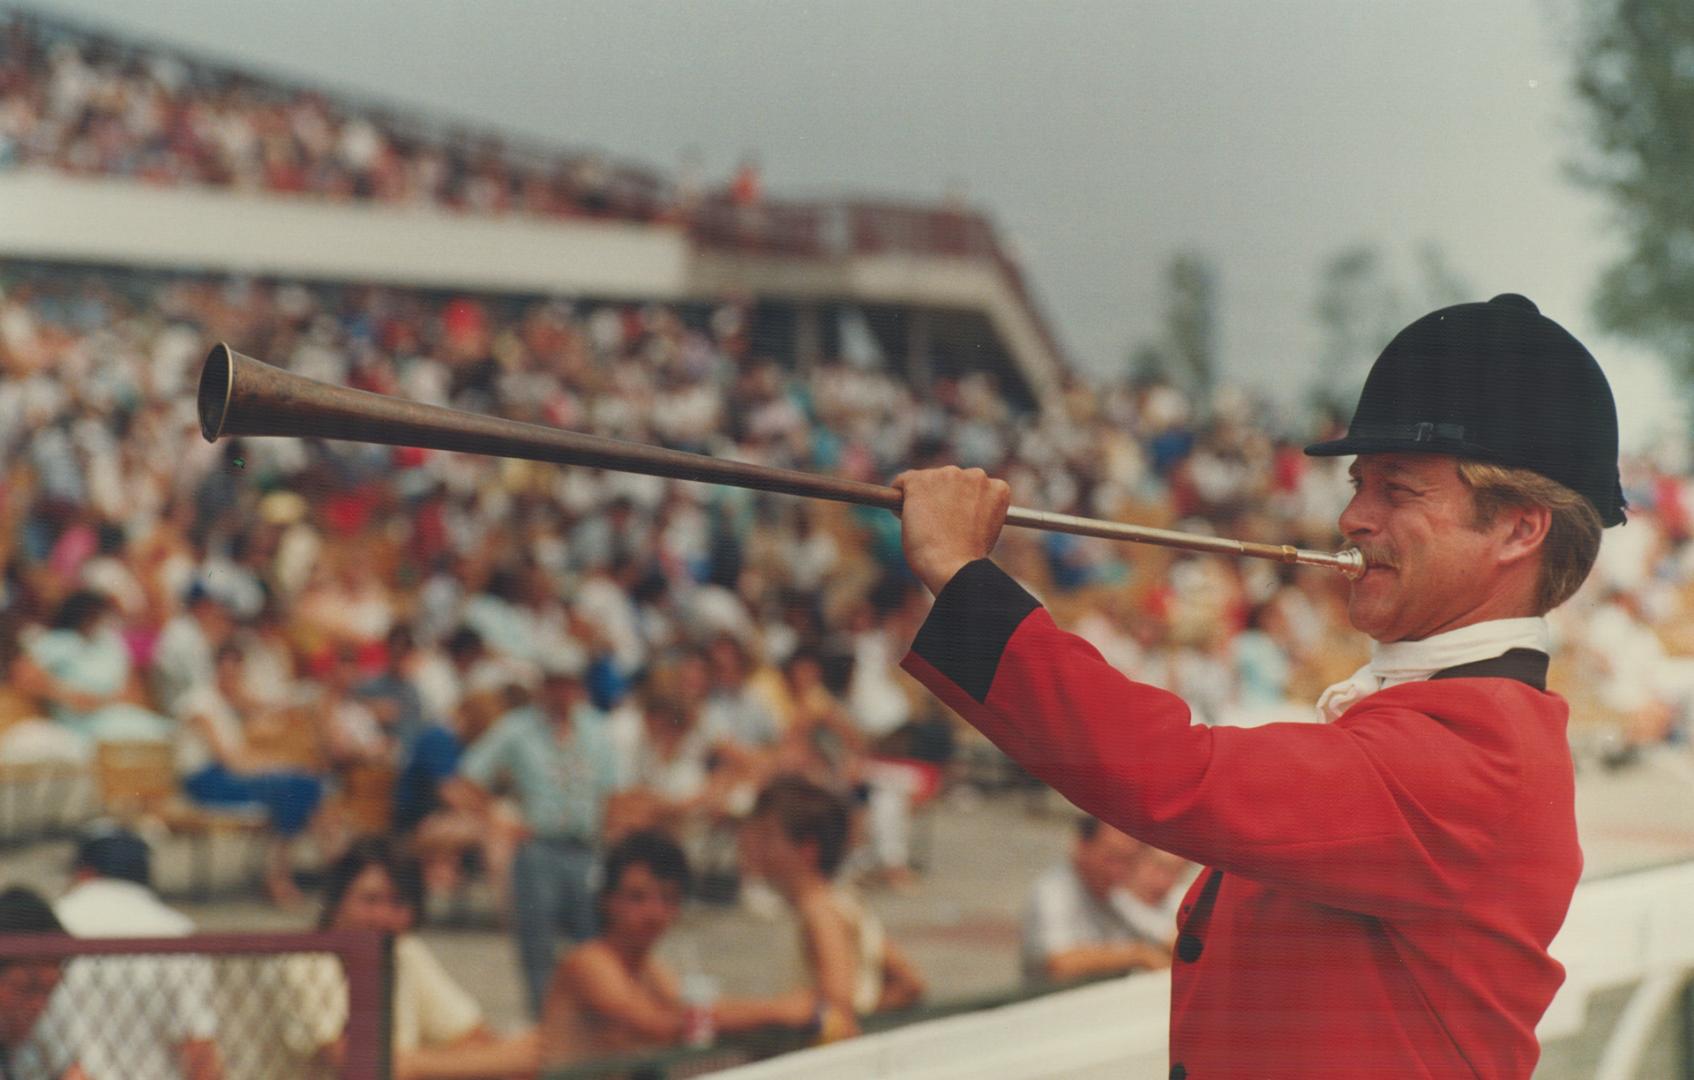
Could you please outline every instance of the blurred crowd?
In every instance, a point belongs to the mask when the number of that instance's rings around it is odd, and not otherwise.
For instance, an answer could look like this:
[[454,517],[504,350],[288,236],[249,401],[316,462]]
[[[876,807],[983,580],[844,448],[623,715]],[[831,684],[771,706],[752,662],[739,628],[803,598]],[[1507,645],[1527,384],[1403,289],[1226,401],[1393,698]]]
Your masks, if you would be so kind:
[[[359,105],[158,47],[139,45],[36,16],[12,13],[0,26],[0,168],[41,165],[72,174],[129,177],[155,185],[203,185],[395,204],[426,204],[475,212],[604,217],[649,221],[685,214],[704,195],[698,170],[687,165],[675,181],[590,151],[572,154],[526,148],[488,135],[458,132],[379,105]],[[757,167],[748,161],[721,194],[733,201],[758,195]]]
[[[211,812],[260,812],[268,825],[270,895],[293,904],[301,863],[330,864],[368,833],[392,838],[420,865],[420,912],[451,910],[468,877],[487,880],[514,932],[531,1008],[542,1016],[559,973],[555,936],[592,941],[607,908],[594,886],[607,848],[644,837],[634,912],[673,885],[810,911],[821,932],[884,940],[832,881],[914,889],[913,824],[932,798],[994,754],[896,667],[929,603],[904,566],[892,514],[726,488],[421,450],[291,438],[203,441],[193,397],[201,357],[215,340],[325,382],[667,447],[881,483],[907,467],[956,462],[1008,478],[1018,505],[1327,549],[1349,486],[1337,464],[1299,453],[1314,429],[1227,388],[1201,402],[1159,377],[1069,387],[1063,415],[1025,415],[1008,408],[989,372],[939,380],[920,392],[870,349],[804,369],[762,348],[745,305],[616,304],[12,264],[0,274],[0,665],[0,763],[52,761],[98,771],[110,747],[165,745],[172,797]],[[1201,723],[1308,721],[1317,693],[1363,661],[1365,643],[1345,625],[1345,581],[1331,572],[1009,529],[996,558],[1123,672],[1182,694]],[[1585,594],[1559,613],[1556,676],[1577,706],[1577,731],[1604,730],[1613,763],[1685,742],[1693,690],[1687,468],[1669,457],[1625,463],[1631,524],[1611,534]],[[1145,923],[1181,872],[1087,827],[1075,863],[1037,888],[1029,938],[1072,941],[1063,927]],[[1159,880],[1142,906],[1088,907],[1084,885]],[[820,1021],[816,997],[750,1004],[744,1018]],[[890,959],[894,1000],[910,1001],[922,978]],[[826,859],[816,837],[838,806],[846,836]],[[1148,955],[1140,940],[1112,957]]]
[[[188,772],[265,760],[227,718],[310,707],[328,765],[417,764],[400,820],[419,825],[456,755],[521,695],[540,694],[551,675],[611,718],[613,770],[653,795],[615,808],[633,826],[733,810],[778,766],[868,787],[876,755],[946,762],[957,732],[894,666],[927,606],[900,559],[897,519],[883,512],[641,477],[357,444],[270,438],[207,444],[198,433],[192,385],[208,342],[222,339],[314,379],[601,435],[883,483],[901,468],[942,463],[983,467],[1011,481],[1016,504],[1324,549],[1349,488],[1334,463],[1300,455],[1310,429],[1278,430],[1273,410],[1226,388],[1202,408],[1160,379],[1071,388],[1068,416],[1021,416],[1006,407],[988,373],[940,381],[921,394],[873,355],[798,370],[757,347],[746,308],[624,305],[14,266],[0,283],[0,443],[8,464],[0,504],[6,663],[18,662],[11,689],[71,739],[186,732],[178,763]],[[999,557],[1119,668],[1180,693],[1209,724],[1301,718],[1320,690],[1356,667],[1364,646],[1344,623],[1345,582],[1329,573],[1010,529]],[[1686,483],[1676,461],[1626,461],[1631,525],[1609,533],[1596,574],[1559,626],[1575,688],[1645,741],[1678,737],[1688,690],[1679,665],[1687,565]],[[889,866],[906,862],[900,826],[879,836]],[[927,789],[929,775],[882,784]]]
[[[953,463],[1007,478],[1019,506],[1328,550],[1350,490],[1343,462],[1300,453],[1345,418],[1291,414],[1229,386],[1201,397],[1158,375],[1069,383],[1058,411],[1021,413],[987,370],[913,383],[871,343],[809,366],[766,343],[749,303],[648,305],[7,263],[0,271],[0,784],[41,765],[91,776],[104,808],[148,834],[224,820],[259,824],[268,895],[298,905],[304,867],[326,882],[322,926],[398,934],[396,1036],[411,1076],[497,1073],[779,1026],[825,1040],[855,1034],[863,1016],[919,1001],[926,981],[854,890],[922,888],[921,819],[949,788],[999,782],[1012,767],[897,668],[929,605],[901,558],[898,519],[882,511],[616,473],[314,439],[202,440],[194,398],[201,358],[216,340],[322,382],[685,451],[880,483],[908,468]],[[743,210],[763,203],[755,162],[711,194],[691,164],[672,181],[589,154],[537,153],[29,16],[0,24],[0,167],[496,212],[690,222],[705,199]],[[1182,695],[1202,724],[1310,722],[1318,693],[1365,661],[1367,642],[1346,625],[1346,583],[1337,573],[1009,529],[995,557],[1119,670]],[[1687,447],[1670,445],[1623,463],[1630,524],[1610,532],[1584,592],[1555,613],[1554,687],[1570,698],[1581,763],[1665,765],[1694,775],[1694,519]],[[1060,981],[1167,964],[1183,863],[1086,818],[1069,851],[1028,887],[1021,964],[1031,982]],[[672,973],[654,954],[690,894],[794,912],[809,969],[791,994],[725,1000],[705,972]],[[410,932],[464,903],[468,882],[485,884],[513,934],[534,1030],[502,1039]],[[334,1063],[346,1004],[320,1015],[308,1055]],[[105,904],[130,916],[149,875],[123,869]],[[25,922],[76,923],[13,896]]]

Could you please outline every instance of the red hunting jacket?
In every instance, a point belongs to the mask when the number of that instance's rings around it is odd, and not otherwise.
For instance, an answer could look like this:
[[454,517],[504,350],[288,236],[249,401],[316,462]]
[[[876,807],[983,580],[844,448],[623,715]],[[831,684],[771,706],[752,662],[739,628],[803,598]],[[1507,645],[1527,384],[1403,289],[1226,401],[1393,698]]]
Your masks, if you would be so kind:
[[1564,918],[1581,870],[1564,700],[1543,690],[1547,658],[1527,650],[1372,694],[1332,724],[1275,724],[1249,729],[1193,725],[1187,705],[1170,693],[1131,681],[1108,665],[1087,641],[1058,629],[1045,609],[992,563],[982,559],[963,568],[943,589],[902,666],[1021,765],[1097,817],[1138,838],[1207,866],[1182,904],[1172,982],[1171,1077],[1193,1080],[1337,1077],[1528,1079],[1539,1055],[1534,1029],[1564,976],[1547,948]]

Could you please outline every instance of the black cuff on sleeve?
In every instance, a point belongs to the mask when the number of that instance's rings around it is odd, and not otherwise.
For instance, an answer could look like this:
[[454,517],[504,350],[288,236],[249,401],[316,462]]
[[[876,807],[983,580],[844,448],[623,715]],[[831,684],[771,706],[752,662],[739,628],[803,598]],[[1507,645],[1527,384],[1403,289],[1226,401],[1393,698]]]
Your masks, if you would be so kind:
[[961,568],[940,591],[930,613],[913,642],[912,651],[980,703],[989,693],[1003,649],[1019,625],[1040,603],[990,560],[978,559]]

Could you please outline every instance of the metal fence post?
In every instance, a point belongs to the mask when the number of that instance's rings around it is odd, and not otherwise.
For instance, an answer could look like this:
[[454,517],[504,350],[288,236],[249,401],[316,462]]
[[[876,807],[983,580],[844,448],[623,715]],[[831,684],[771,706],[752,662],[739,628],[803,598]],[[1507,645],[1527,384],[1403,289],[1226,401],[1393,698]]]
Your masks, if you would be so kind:
[[359,933],[347,935],[355,941],[348,952],[346,970],[348,995],[347,1058],[344,1064],[346,1080],[391,1080],[393,954],[393,938],[388,935]]

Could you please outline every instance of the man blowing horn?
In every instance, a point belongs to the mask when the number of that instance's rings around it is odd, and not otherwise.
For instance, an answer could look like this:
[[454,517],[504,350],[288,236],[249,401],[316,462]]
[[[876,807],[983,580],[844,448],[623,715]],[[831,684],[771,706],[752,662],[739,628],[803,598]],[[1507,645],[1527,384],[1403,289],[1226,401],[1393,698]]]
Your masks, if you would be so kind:
[[1276,724],[1249,729],[1196,726],[1180,698],[1120,675],[1083,639],[1058,629],[1040,604],[989,560],[1009,501],[1005,482],[949,467],[899,476],[906,560],[937,599],[903,666],[1025,768],[1113,827],[1207,866],[1183,901],[1172,983],[1171,1078],[1450,1077],[1529,1078],[1539,1054],[1534,1029],[1564,976],[1547,949],[1564,918],[1581,870],[1564,700],[1546,690],[1549,642],[1544,614],[1572,596],[1594,563],[1603,527],[1623,522],[1615,408],[1607,381],[1587,349],[1523,297],[1509,294],[1424,315],[1401,332],[1374,363],[1346,438],[1307,447],[1308,455],[1353,454],[1354,495],[1338,521],[1342,534],[1366,556],[1368,571],[1350,586],[1349,621],[1375,641],[1371,663],[1320,698],[1321,724]]

